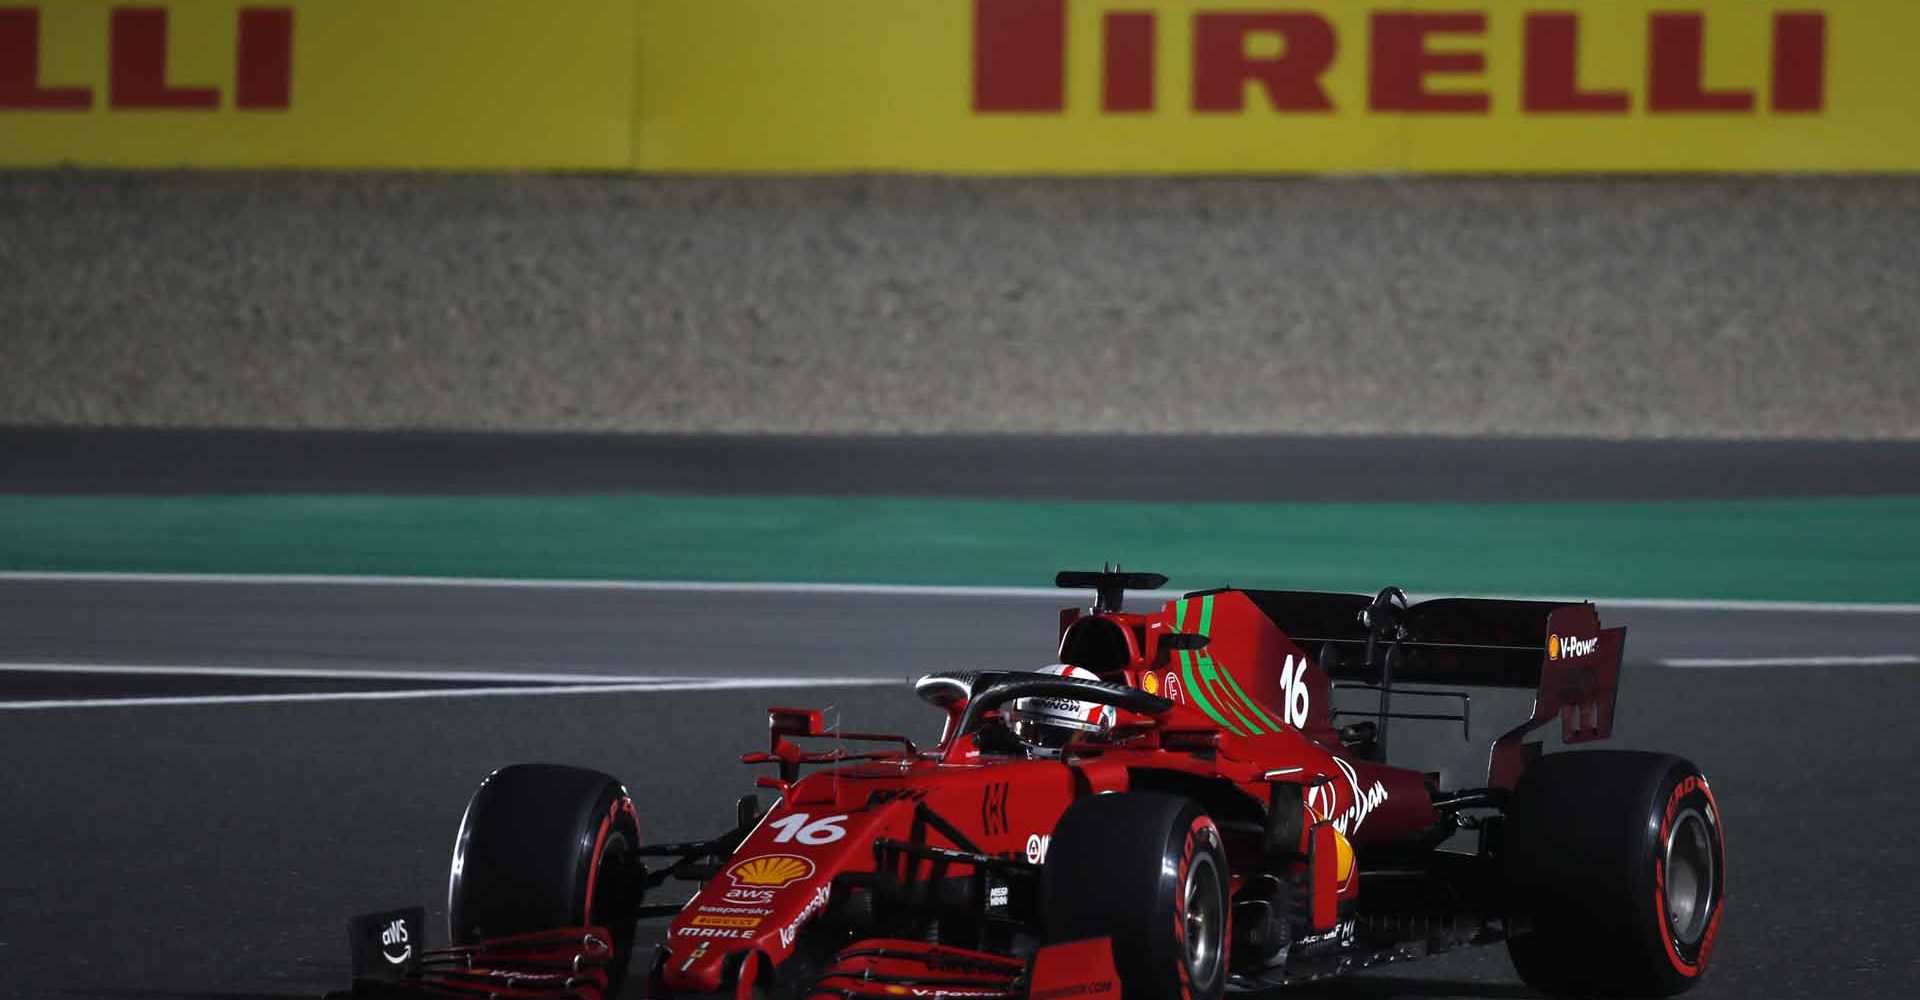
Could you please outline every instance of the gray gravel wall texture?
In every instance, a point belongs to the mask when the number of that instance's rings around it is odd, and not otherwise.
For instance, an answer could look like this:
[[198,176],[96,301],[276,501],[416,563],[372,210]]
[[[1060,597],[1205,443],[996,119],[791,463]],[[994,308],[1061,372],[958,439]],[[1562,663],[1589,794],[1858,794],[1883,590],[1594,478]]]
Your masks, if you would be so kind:
[[991,180],[903,177],[787,179],[279,174],[68,174],[0,174],[0,424],[788,431],[1001,430],[1920,437],[1920,179],[1427,179]]

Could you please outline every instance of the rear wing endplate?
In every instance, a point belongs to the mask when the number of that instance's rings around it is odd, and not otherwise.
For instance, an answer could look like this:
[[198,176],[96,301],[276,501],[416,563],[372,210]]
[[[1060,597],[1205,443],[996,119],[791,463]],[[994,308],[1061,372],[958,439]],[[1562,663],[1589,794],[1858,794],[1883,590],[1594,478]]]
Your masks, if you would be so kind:
[[1593,604],[1462,598],[1431,599],[1399,610],[1391,634],[1372,633],[1377,651],[1370,662],[1367,653],[1370,634],[1359,613],[1378,602],[1360,595],[1279,591],[1243,592],[1335,681],[1353,681],[1390,688],[1398,683],[1445,684],[1535,690],[1531,716],[1495,741],[1490,754],[1488,786],[1512,789],[1526,767],[1529,751],[1525,738],[1558,716],[1566,744],[1607,738],[1611,733],[1626,628],[1603,628]]

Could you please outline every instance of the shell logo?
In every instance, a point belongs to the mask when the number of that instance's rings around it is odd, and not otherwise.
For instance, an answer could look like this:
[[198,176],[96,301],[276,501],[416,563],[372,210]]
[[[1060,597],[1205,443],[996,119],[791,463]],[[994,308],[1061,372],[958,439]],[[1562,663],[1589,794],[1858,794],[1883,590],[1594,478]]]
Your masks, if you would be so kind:
[[795,855],[778,854],[760,856],[736,863],[725,872],[736,886],[766,889],[777,889],[785,887],[814,874],[815,866],[811,861]]
[[1591,655],[1596,651],[1599,641],[1599,637],[1584,639],[1572,637],[1562,637],[1550,634],[1547,648],[1549,659],[1577,658]]
[[1149,671],[1142,679],[1142,687],[1147,693],[1158,695],[1160,686],[1157,675]]
[[1336,882],[1343,889],[1354,874],[1354,851],[1348,839],[1336,830],[1335,835],[1336,861]]

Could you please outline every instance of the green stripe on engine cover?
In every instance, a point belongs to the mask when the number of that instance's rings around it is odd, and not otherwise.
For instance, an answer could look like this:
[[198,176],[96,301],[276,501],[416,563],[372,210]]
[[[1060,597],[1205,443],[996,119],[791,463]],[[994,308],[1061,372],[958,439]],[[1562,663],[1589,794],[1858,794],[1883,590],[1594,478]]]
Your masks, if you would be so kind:
[[[1196,665],[1202,684],[1190,686],[1197,692],[1196,696],[1210,715],[1240,735],[1258,734],[1262,731],[1259,725],[1229,699],[1222,698],[1221,703],[1238,720],[1239,726],[1229,721],[1213,705],[1209,697],[1214,691],[1213,684],[1217,683],[1220,672],[1217,662],[1203,650],[1189,654]],[[1201,602],[1198,634],[1210,637],[1214,597],[1210,595],[1203,598]]]
[[1194,670],[1195,658],[1191,651],[1181,651],[1179,655],[1181,660],[1183,677],[1194,703],[1218,723],[1237,735],[1247,735],[1243,730],[1225,717],[1215,708],[1207,698]]
[[[1193,703],[1223,727],[1237,735],[1248,735],[1212,705],[1195,671],[1196,658],[1192,651],[1178,651],[1182,677]],[[1174,618],[1176,629],[1184,628],[1189,601],[1185,599],[1175,601]],[[1202,635],[1206,626],[1210,624],[1211,599],[1207,598],[1202,605]]]
[[1279,732],[1282,726],[1263,711],[1258,701],[1249,697],[1239,685],[1231,671],[1221,668],[1219,672],[1223,675],[1238,698],[1264,722],[1268,730],[1274,732]]
[[[1202,658],[1202,670],[1209,675],[1224,677],[1239,702],[1251,712],[1252,717],[1230,701],[1227,706],[1256,734],[1262,731],[1261,721],[1265,723],[1266,731],[1278,732],[1282,727],[1265,713],[1256,701],[1248,697],[1231,671],[1208,653],[1197,654]],[[1202,601],[1200,634],[1211,638],[1215,595],[1208,595]]]

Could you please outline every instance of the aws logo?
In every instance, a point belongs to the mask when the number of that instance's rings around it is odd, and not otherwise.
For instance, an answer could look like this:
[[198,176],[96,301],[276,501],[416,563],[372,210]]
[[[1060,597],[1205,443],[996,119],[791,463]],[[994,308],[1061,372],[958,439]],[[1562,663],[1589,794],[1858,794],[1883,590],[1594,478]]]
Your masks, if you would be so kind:
[[[1773,113],[1819,113],[1826,107],[1827,15],[1816,11],[1772,12],[1770,59],[1765,76],[1741,87],[1709,87],[1704,78],[1709,22],[1698,9],[1651,12],[1644,26],[1647,73],[1642,91],[1583,85],[1582,14],[1559,9],[1515,12],[1483,1],[1446,12],[1405,11],[1386,6],[1368,13],[1364,38],[1343,37],[1324,3],[1275,3],[1272,10],[1192,10],[1189,104],[1196,113],[1245,113],[1249,90],[1261,93],[1274,113],[1325,114],[1341,111],[1325,80],[1338,58],[1366,60],[1365,111],[1372,113],[1485,115],[1498,103],[1526,114],[1628,115],[1637,105],[1654,114],[1753,114],[1764,88]],[[976,113],[1065,113],[1069,0],[974,0],[973,109]],[[1101,61],[1101,112],[1110,115],[1156,112],[1159,10],[1105,11],[1098,40],[1074,43],[1074,52],[1093,50]],[[1497,95],[1459,78],[1484,77],[1491,59],[1522,66],[1518,93]],[[1492,18],[1520,17],[1518,51],[1489,50],[1484,44]],[[1448,75],[1447,89],[1434,89],[1431,77]],[[1153,0],[1135,0],[1134,7],[1154,6]]]
[[[223,90],[219,85],[184,85],[169,78],[169,10],[151,6],[117,6],[110,9],[100,42],[106,50],[108,70],[105,105],[115,111],[214,111],[221,107]],[[238,9],[231,81],[234,109],[242,111],[284,111],[292,105],[293,10],[288,7],[251,6]],[[95,107],[96,95],[92,86],[41,79],[42,36],[40,7],[0,7],[0,110],[85,111]]]

